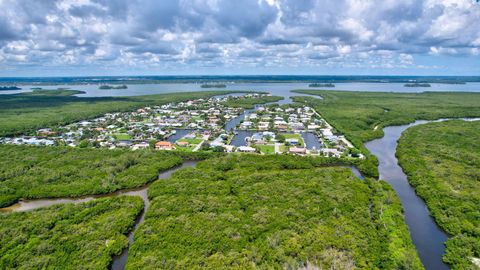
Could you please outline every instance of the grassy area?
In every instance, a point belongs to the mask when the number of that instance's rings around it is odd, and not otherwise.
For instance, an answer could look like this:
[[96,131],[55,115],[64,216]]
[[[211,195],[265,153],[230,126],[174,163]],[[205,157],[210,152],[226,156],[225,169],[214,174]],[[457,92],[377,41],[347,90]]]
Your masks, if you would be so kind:
[[131,138],[131,136],[125,133],[120,133],[116,134],[111,135],[118,140],[130,140]]
[[298,145],[296,146],[303,147],[304,147],[305,144],[303,139],[301,135],[300,134],[292,133],[282,133],[282,134],[285,138],[286,139],[297,139],[298,141]]
[[175,153],[162,151],[140,151],[97,149],[86,149],[55,147],[41,147],[0,145],[0,156],[9,158],[0,159],[0,207],[6,206],[13,203],[22,198],[34,199],[34,198],[80,196],[82,195],[108,193],[122,188],[137,187],[156,179],[159,171],[173,167],[182,163],[183,159]]
[[50,127],[67,124],[76,121],[96,117],[109,112],[117,112],[133,110],[142,106],[159,105],[174,102],[178,102],[193,99],[210,97],[223,94],[231,93],[234,91],[213,91],[150,95],[145,96],[123,97],[78,97],[73,95],[82,92],[69,90],[40,90],[35,92],[7,95],[2,95],[0,102],[0,136],[15,135],[34,131],[39,128]]
[[408,176],[409,182],[415,187],[416,191],[426,202],[431,213],[440,227],[451,235],[446,243],[447,249],[443,260],[452,265],[452,269],[474,269],[471,258],[480,256],[480,144],[478,140],[480,136],[480,122],[449,121],[441,123],[433,123],[410,128],[401,137],[397,152],[400,164]]
[[275,154],[275,147],[272,145],[257,145],[254,147],[257,147],[262,153],[267,154]]
[[127,269],[191,269],[195,268],[216,269],[296,269],[307,265],[324,269],[423,269],[410,239],[408,231],[403,221],[400,203],[392,190],[382,182],[357,179],[348,168],[319,168],[327,159],[303,158],[291,156],[231,155],[220,159],[208,160],[198,164],[196,169],[192,168],[179,171],[169,180],[155,182],[149,189],[151,204],[144,223],[135,234],[135,241],[129,252]]
[[0,214],[0,269],[108,269],[113,256],[119,254],[128,244],[126,235],[132,228],[136,218],[143,208],[143,202],[139,197],[121,197],[100,199],[80,204],[67,204],[54,206],[29,212]]
[[183,138],[176,141],[179,142],[187,142],[192,145],[196,145],[201,143],[203,140],[203,138],[195,138],[191,139]]
[[279,148],[280,152],[284,153],[288,151],[288,147],[286,147],[286,146],[282,144]]
[[196,146],[194,145],[185,146],[181,146],[175,145],[175,147],[176,151],[185,152],[192,152],[193,150]]
[[353,144],[367,155],[367,159],[358,167],[365,173],[372,176],[378,176],[377,161],[375,157],[368,155],[368,150],[363,146],[364,142],[383,136],[383,126],[406,124],[419,119],[425,119],[429,120],[450,117],[471,117],[480,116],[480,93],[444,92],[406,93],[362,92],[314,90],[295,90],[297,92],[322,96],[323,100],[310,97],[298,97],[294,99],[301,103],[305,103],[315,108],[326,120],[347,137]]

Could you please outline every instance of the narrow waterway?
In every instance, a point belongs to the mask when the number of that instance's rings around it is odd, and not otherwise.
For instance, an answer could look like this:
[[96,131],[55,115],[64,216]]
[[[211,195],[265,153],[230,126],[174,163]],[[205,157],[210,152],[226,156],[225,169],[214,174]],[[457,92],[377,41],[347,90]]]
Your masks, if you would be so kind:
[[[21,201],[11,206],[0,209],[1,212],[17,212],[28,211],[55,205],[67,203],[79,203],[91,201],[91,200],[100,198],[120,196],[137,196],[141,197],[144,203],[144,209],[135,222],[134,227],[127,236],[129,245],[124,249],[120,255],[114,257],[112,262],[111,269],[114,270],[124,270],[127,261],[129,248],[133,242],[134,238],[134,233],[140,225],[144,222],[146,211],[148,210],[150,203],[148,197],[147,191],[150,184],[148,184],[142,187],[134,189],[126,189],[107,194],[95,195],[73,198],[44,199],[34,200],[27,200]],[[187,167],[195,167],[198,161],[186,161],[179,166],[173,168],[162,172],[159,174],[158,179],[167,179],[171,177],[174,172]]]
[[[449,266],[443,263],[442,258],[445,252],[445,248],[444,244],[448,237],[444,231],[437,225],[431,216],[424,201],[416,194],[414,189],[409,183],[407,177],[399,165],[396,156],[397,142],[403,132],[410,127],[422,124],[445,121],[450,119],[441,119],[433,121],[428,121],[420,120],[407,125],[387,127],[383,129],[384,133],[384,137],[366,143],[365,145],[370,152],[378,158],[379,162],[379,167],[380,179],[385,180],[393,187],[400,199],[404,210],[405,220],[408,226],[414,244],[419,254],[421,260],[427,270],[440,270],[449,269]],[[474,119],[462,119],[468,121],[476,121],[480,119],[476,118]]]
[[[150,203],[148,197],[147,191],[149,186],[145,186],[138,195],[141,196],[144,202],[144,208],[140,216],[138,217],[133,229],[129,232],[128,236],[128,240],[129,244],[127,248],[123,250],[123,252],[119,255],[114,257],[111,267],[112,270],[121,270],[125,269],[125,267],[128,257],[129,248],[134,240],[134,234],[138,227],[143,223],[145,219],[145,215],[149,207]],[[186,161],[181,165],[176,167],[160,173],[158,179],[167,179],[171,177],[173,173],[181,169],[188,167],[195,167],[198,161]]]

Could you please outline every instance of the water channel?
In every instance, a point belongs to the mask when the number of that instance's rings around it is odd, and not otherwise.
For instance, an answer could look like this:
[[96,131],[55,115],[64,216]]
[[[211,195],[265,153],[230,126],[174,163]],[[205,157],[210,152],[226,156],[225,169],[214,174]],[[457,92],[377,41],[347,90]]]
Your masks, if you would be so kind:
[[[81,197],[71,198],[45,199],[20,201],[12,206],[0,209],[1,212],[17,212],[28,211],[55,205],[69,203],[79,203],[91,201],[91,200],[101,198],[121,196],[121,195],[128,196],[137,196],[141,197],[144,203],[144,209],[135,222],[134,227],[129,233],[127,237],[130,246],[133,242],[134,233],[138,227],[142,224],[145,218],[145,214],[149,207],[150,203],[148,199],[147,191],[150,184],[147,184],[142,187],[134,189],[128,189],[120,190],[116,192],[107,194],[94,195]],[[111,267],[112,270],[124,270],[128,256],[128,252],[129,248],[127,246],[120,255],[114,257]],[[194,167],[198,161],[186,161],[181,165],[162,172],[158,176],[158,180],[170,178],[175,171],[188,167]]]
[[[444,244],[448,237],[446,233],[437,225],[431,216],[424,201],[416,194],[414,189],[409,183],[405,174],[399,165],[396,156],[397,142],[403,132],[410,127],[428,123],[445,121],[450,119],[439,119],[441,120],[429,121],[420,120],[410,124],[398,126],[391,126],[383,129],[384,133],[383,137],[366,143],[365,145],[370,152],[378,158],[380,179],[387,181],[394,189],[401,201],[404,210],[405,220],[408,227],[414,244],[419,254],[421,261],[427,270],[440,270],[449,269],[449,266],[443,263],[442,258],[445,252],[445,248]],[[462,119],[468,121],[476,121],[480,120],[479,118],[474,118],[470,119]]]

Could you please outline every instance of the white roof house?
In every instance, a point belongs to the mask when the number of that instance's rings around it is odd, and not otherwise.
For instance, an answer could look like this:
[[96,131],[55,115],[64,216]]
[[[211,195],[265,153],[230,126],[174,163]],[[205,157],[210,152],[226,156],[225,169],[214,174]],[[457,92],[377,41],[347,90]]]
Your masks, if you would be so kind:
[[248,146],[241,146],[237,148],[237,151],[240,152],[249,152],[251,153],[256,151],[256,149]]
[[332,136],[333,134],[331,130],[329,129],[321,129],[322,134],[325,136]]

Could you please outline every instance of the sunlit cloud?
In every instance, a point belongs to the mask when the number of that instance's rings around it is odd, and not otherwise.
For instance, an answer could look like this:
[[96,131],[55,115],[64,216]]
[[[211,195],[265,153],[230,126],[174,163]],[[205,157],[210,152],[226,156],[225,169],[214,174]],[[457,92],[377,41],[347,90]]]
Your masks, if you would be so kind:
[[64,67],[81,67],[92,70],[113,66],[118,70],[127,72],[133,68],[146,70],[154,66],[157,71],[169,69],[189,69],[215,67],[227,70],[256,67],[274,67],[288,72],[288,67],[299,65],[305,67],[354,67],[368,70],[383,67],[403,69],[409,68],[414,69],[424,64],[416,63],[419,57],[430,57],[434,63],[439,56],[465,57],[478,57],[480,44],[480,5],[470,0],[407,0],[403,1],[385,0],[249,0],[241,1],[219,0],[172,0],[166,1],[144,0],[84,0],[80,1],[64,0],[1,0],[0,5],[0,70],[23,70],[28,73],[26,66],[37,67],[48,66],[60,72]]

